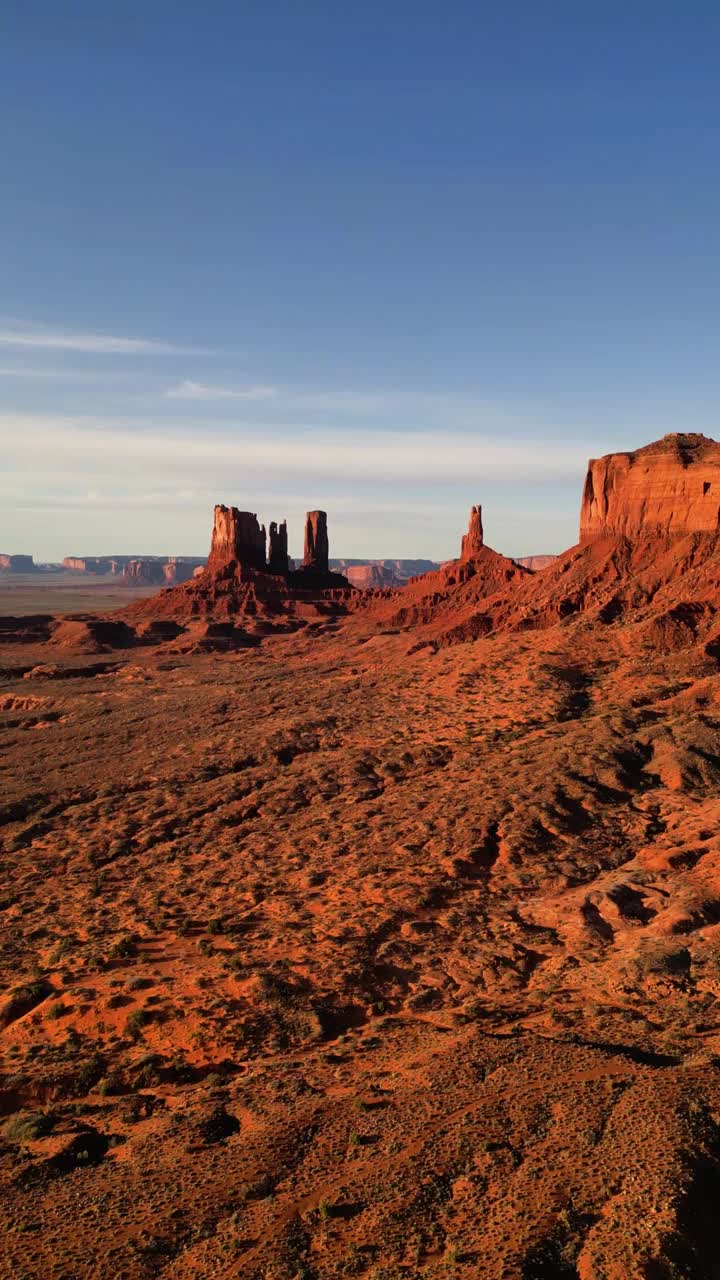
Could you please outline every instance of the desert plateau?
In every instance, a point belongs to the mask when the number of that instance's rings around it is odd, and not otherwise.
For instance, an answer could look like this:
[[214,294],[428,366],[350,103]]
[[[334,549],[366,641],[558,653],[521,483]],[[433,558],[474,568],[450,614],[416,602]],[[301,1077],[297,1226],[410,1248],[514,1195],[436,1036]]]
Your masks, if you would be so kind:
[[577,544],[536,569],[487,546],[479,495],[456,559],[394,586],[378,572],[353,583],[330,563],[326,513],[308,512],[303,564],[290,564],[286,527],[230,505],[216,505],[209,560],[186,581],[106,609],[7,614],[0,619],[1,1028],[0,1157],[3,1275],[18,1280],[232,1280],[451,1280],[704,1280],[720,1276],[716,1218],[720,1179],[720,443],[682,432],[588,464]]

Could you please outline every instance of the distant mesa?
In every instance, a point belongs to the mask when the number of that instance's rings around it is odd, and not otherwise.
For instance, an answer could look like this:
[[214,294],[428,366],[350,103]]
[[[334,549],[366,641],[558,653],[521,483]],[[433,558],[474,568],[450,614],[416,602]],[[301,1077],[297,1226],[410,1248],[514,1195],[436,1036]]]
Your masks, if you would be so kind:
[[440,562],[418,558],[355,559],[351,558],[335,559],[331,558],[329,562],[330,568],[343,573],[353,585],[365,589],[373,589],[399,587],[404,586],[410,579],[440,569]]
[[558,559],[558,554],[538,554],[524,557],[515,557],[515,562],[525,568],[533,572],[538,572],[547,568]]
[[91,574],[104,575],[114,572],[112,565],[118,561],[103,557],[87,557],[67,556],[62,560],[63,568],[72,571]]
[[139,559],[133,559],[123,568],[122,577],[127,583],[139,586],[161,585],[165,584],[164,566],[159,563],[155,563]]
[[190,579],[196,567],[204,568],[205,562],[202,557],[177,557],[116,555],[107,557],[85,556],[66,556],[61,564],[63,568],[73,572],[101,576],[118,576],[125,584],[133,586],[172,586]]
[[632,452],[616,453],[590,460],[583,495],[580,522],[580,542],[584,543],[602,538],[622,536],[632,539],[647,533],[670,535],[686,533],[716,533],[720,527],[720,444],[700,434],[668,434],[660,440]]
[[364,564],[354,565],[344,569],[345,575],[353,586],[366,590],[372,590],[401,587],[406,580],[401,580],[392,569],[381,562],[372,562]]
[[165,561],[149,560],[141,558],[132,559],[124,566],[121,577],[125,583],[135,586],[173,586],[191,579],[197,566],[196,561],[186,561],[173,557]]
[[0,554],[0,572],[7,573],[24,573],[35,572],[39,566],[36,566],[32,555],[12,554]]
[[162,565],[164,578],[167,585],[174,585],[182,583],[191,579],[197,567],[202,567],[202,561],[197,558],[187,559],[171,557]]

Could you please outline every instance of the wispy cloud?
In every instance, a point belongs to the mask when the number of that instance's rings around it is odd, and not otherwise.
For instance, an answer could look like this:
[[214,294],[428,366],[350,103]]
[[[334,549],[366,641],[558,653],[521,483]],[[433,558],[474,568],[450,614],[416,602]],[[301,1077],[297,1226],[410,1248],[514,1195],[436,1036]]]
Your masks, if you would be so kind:
[[66,369],[39,367],[33,365],[5,366],[0,365],[0,378],[16,378],[37,381],[61,380],[82,381],[94,380],[103,376],[96,370],[91,372],[85,369],[81,371],[77,369]]
[[189,380],[184,380],[177,385],[169,388],[165,392],[165,397],[170,399],[200,401],[230,400],[255,401],[271,399],[277,394],[275,387],[259,385],[243,387],[229,387],[208,385]]
[[104,334],[56,330],[20,324],[0,329],[0,347],[10,347],[16,349],[59,350],[93,354],[132,355],[206,355],[212,353],[203,349],[188,347],[164,341]]
[[[330,512],[337,554],[429,556],[443,560],[456,552],[470,502],[483,501],[489,541],[511,555],[557,550],[574,542],[577,501],[588,453],[597,453],[596,441],[520,438],[497,437],[482,423],[477,431],[412,429],[397,431],[347,425],[332,429],[326,424],[270,423],[240,418],[211,426],[205,413],[173,422],[147,418],[0,412],[0,544],[56,559],[75,547],[98,553],[131,544],[144,551],[199,553],[206,547],[208,517],[214,502],[225,501],[260,513],[263,519],[287,517],[297,542],[305,508],[320,507]],[[38,542],[28,548],[25,531],[30,526]]]
[[5,464],[42,455],[47,459],[54,453],[60,471],[80,457],[82,472],[109,468],[119,478],[121,473],[137,477],[138,468],[158,468],[159,473],[211,474],[219,480],[236,483],[235,476],[306,476],[329,483],[348,479],[404,485],[488,483],[499,480],[550,483],[582,476],[588,447],[563,441],[492,438],[479,432],[414,430],[406,431],[348,428],[340,432],[318,425],[304,426],[300,433],[296,424],[272,424],[244,421],[225,424],[225,431],[210,433],[204,421],[162,425],[153,421],[0,413],[0,437]]

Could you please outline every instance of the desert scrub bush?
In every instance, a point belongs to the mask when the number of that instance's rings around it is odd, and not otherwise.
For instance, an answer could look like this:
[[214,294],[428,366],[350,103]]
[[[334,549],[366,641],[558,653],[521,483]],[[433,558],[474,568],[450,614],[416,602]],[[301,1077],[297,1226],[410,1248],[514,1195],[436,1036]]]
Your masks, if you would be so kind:
[[33,1009],[53,993],[53,988],[47,980],[42,978],[36,978],[28,983],[14,989],[10,994],[6,1002],[0,1009],[0,1029],[4,1028]]
[[142,1089],[158,1085],[161,1080],[161,1070],[164,1064],[164,1060],[161,1055],[151,1053],[145,1055],[137,1064],[137,1071],[133,1079],[133,1087]]
[[64,958],[72,953],[77,944],[75,939],[70,936],[66,936],[57,943],[49,957],[49,964],[52,966],[56,965]]
[[58,1020],[70,1012],[69,1006],[64,1005],[62,1001],[55,1001],[48,1007],[47,1014],[48,1019],[54,1021]]
[[124,1029],[126,1034],[130,1036],[134,1039],[138,1038],[143,1028],[153,1021],[153,1015],[151,1011],[142,1007],[135,1009],[127,1016]]
[[107,999],[107,1009],[113,1009],[120,1008],[129,1003],[131,1003],[131,998],[123,992],[113,992]]
[[101,1079],[105,1066],[103,1058],[97,1053],[93,1053],[78,1067],[75,1077],[74,1084],[77,1092],[85,1094]]
[[40,1139],[50,1133],[56,1120],[50,1113],[40,1112],[21,1112],[9,1119],[3,1127],[3,1135],[9,1142],[21,1145]]
[[111,959],[120,958],[133,958],[137,956],[138,952],[137,938],[133,935],[124,935],[115,942],[110,950],[109,955]]

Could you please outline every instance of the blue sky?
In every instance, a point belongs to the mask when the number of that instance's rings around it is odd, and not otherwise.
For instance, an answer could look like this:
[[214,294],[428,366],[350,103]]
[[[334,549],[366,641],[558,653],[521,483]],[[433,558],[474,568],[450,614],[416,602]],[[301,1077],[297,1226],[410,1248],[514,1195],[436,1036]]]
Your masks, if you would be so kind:
[[33,552],[38,558],[101,552],[204,553],[216,500],[291,521],[291,548],[298,550],[304,509],[327,508],[334,554],[448,557],[456,552],[471,503],[482,502],[487,541],[511,555],[560,550],[574,541],[586,457],[644,443],[673,429],[718,434],[720,9],[701,0],[468,3],[463,0],[303,0],[158,0],[105,5],[89,0],[4,0],[0,28],[0,550]]

